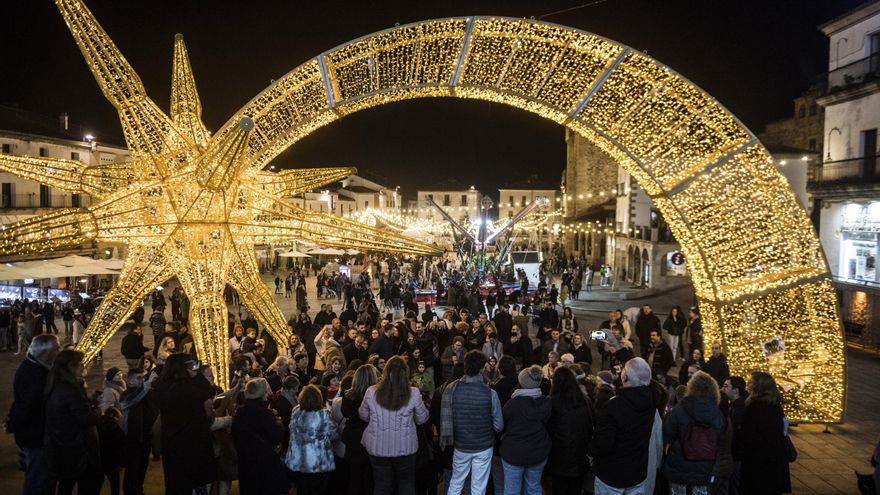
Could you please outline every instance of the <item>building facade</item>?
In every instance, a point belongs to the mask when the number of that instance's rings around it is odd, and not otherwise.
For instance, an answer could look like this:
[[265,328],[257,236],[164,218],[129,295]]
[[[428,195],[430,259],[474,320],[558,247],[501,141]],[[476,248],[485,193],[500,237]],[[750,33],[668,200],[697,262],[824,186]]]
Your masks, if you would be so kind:
[[434,207],[429,204],[431,199],[456,221],[466,220],[474,223],[481,218],[481,204],[482,194],[472,186],[464,186],[452,179],[435,184],[435,188],[417,191],[417,206],[416,210],[418,218],[433,219],[436,223],[445,221],[442,214]]
[[[345,216],[353,212],[362,212],[368,209],[400,210],[402,201],[398,188],[391,189],[358,175],[351,175],[341,181],[341,186],[336,191],[342,201],[340,201],[341,208],[336,212]],[[354,204],[348,204],[350,200]]]
[[824,107],[823,159],[810,170],[808,189],[812,196],[814,221],[838,290],[841,314],[849,341],[872,346],[880,346],[880,273],[876,266],[880,250],[880,161],[878,157],[877,131],[880,126],[880,2],[871,2],[819,27],[829,39],[829,66],[818,104]]
[[[0,107],[0,153],[8,154],[77,160],[91,166],[123,162],[130,158],[127,148],[100,143],[89,135],[78,136],[71,130],[68,116],[63,114],[57,119],[9,107]],[[87,207],[92,201],[88,194],[69,193],[8,172],[0,172],[0,224],[4,225],[49,212],[53,209]],[[93,254],[100,247],[95,243],[90,243],[81,247],[61,254]],[[100,249],[112,250],[112,246],[101,246]]]

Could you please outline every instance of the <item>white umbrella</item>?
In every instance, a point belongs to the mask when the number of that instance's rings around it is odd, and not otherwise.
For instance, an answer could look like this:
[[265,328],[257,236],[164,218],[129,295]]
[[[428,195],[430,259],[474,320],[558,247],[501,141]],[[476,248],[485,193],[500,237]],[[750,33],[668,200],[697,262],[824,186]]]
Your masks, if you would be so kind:
[[310,255],[294,250],[289,251],[284,253],[280,253],[278,256],[280,257],[291,258],[299,258],[310,257]]
[[344,250],[332,248],[317,248],[319,249],[310,250],[308,254],[338,255],[342,255],[347,253]]
[[65,266],[76,266],[93,265],[100,262],[100,260],[96,260],[92,258],[82,256],[74,255],[70,255],[60,258],[52,259],[51,262],[57,264]]

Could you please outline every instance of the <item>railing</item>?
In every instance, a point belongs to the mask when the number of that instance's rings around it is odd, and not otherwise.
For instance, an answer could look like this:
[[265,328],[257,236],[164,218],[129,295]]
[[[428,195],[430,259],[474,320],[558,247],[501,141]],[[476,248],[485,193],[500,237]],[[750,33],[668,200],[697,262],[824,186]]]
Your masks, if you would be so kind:
[[848,87],[870,81],[880,79],[880,53],[875,53],[865,58],[838,68],[827,73],[827,79],[823,78],[828,92],[833,92],[844,89]]
[[878,164],[880,164],[880,157],[875,155],[863,157],[822,163],[817,169],[813,178],[814,182],[855,182],[867,180],[880,180],[880,170],[878,170]]
[[56,194],[41,197],[40,193],[28,193],[24,194],[0,195],[0,209],[29,208],[56,208],[85,207],[91,204],[90,196],[85,195],[79,195],[78,204],[73,194]]

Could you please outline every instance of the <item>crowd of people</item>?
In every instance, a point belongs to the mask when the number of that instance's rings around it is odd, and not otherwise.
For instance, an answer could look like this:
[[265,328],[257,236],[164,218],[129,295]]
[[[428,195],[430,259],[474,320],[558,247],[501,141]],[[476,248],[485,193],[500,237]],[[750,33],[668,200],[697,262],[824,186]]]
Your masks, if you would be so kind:
[[[211,369],[201,364],[188,332],[185,307],[166,322],[164,300],[152,299],[153,313],[147,322],[128,321],[121,349],[129,369],[109,368],[102,389],[89,393],[83,377],[83,355],[50,333],[35,336],[14,379],[14,404],[5,423],[20,448],[25,476],[23,493],[97,493],[106,481],[112,493],[143,494],[147,471],[162,468],[166,493],[227,494],[236,480],[241,494],[325,494],[540,494],[544,488],[555,494],[776,494],[790,491],[788,464],[793,455],[777,384],[764,372],[732,377],[720,345],[709,341],[706,360],[698,308],[674,309],[662,323],[650,306],[612,313],[597,329],[580,324],[571,309],[548,297],[535,308],[520,296],[511,301],[503,289],[493,291],[493,305],[450,307],[439,313],[429,305],[408,307],[399,318],[360,308],[372,295],[369,279],[341,277],[344,309],[340,315],[327,303],[311,316],[306,305],[290,318],[288,342],[276,342],[251,316],[229,319],[230,384],[225,390],[216,384]],[[153,329],[153,343],[143,343],[143,328]],[[286,297],[286,278],[281,280],[279,297]]]

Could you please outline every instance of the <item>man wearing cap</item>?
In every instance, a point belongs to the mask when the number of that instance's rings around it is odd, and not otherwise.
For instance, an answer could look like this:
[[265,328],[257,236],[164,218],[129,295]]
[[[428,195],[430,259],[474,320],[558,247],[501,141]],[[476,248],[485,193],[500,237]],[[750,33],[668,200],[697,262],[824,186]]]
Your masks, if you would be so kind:
[[113,407],[121,410],[120,403],[121,394],[126,390],[126,383],[122,371],[117,367],[112,367],[107,371],[103,385],[103,389],[99,404],[99,407],[102,414],[110,408]]

